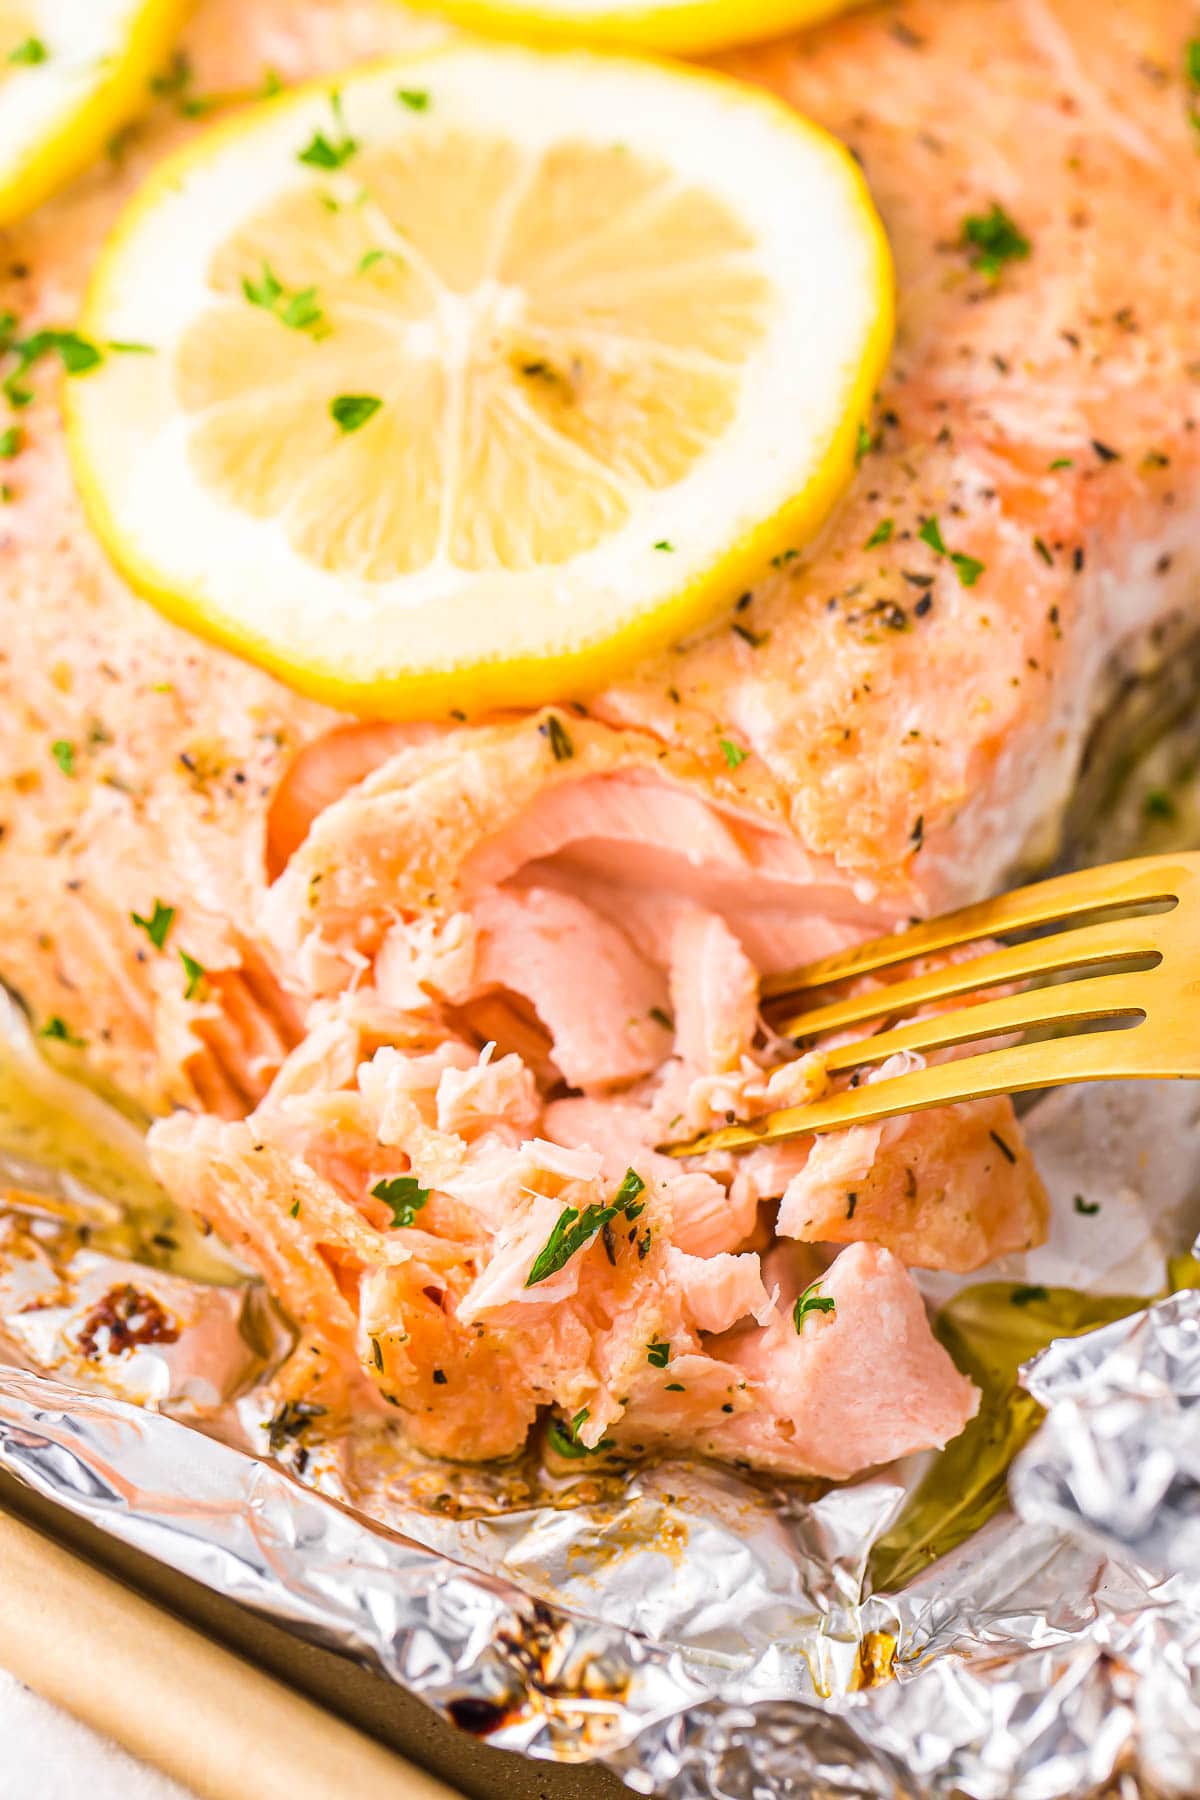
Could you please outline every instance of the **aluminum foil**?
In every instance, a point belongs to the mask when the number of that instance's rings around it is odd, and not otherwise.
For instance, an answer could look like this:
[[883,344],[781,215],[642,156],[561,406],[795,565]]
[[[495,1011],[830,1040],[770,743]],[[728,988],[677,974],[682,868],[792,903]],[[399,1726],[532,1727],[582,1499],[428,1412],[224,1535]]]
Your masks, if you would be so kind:
[[[0,1463],[24,1482],[105,1530],[313,1639],[380,1669],[469,1731],[532,1756],[605,1762],[634,1790],[689,1800],[781,1800],[786,1796],[969,1796],[992,1800],[1200,1792],[1200,1326],[1200,1291],[1182,1291],[1098,1331],[1053,1343],[1022,1375],[1047,1419],[1012,1471],[1012,1504],[896,1593],[871,1592],[868,1559],[921,1478],[921,1462],[827,1491],[777,1486],[687,1462],[659,1462],[618,1481],[595,1472],[530,1489],[510,1475],[450,1476],[428,1463],[372,1487],[370,1444],[303,1461],[283,1435],[267,1453],[254,1382],[281,1351],[261,1295],[243,1282],[216,1289],[63,1239],[65,1220],[26,1191],[27,1218],[9,1221],[0,1289]],[[1195,1091],[1176,1088],[1064,1091],[1034,1109],[1028,1129],[1057,1201],[1055,1237],[1008,1272],[1049,1286],[1081,1276],[1112,1293],[1161,1288],[1166,1255],[1192,1239],[1200,1222],[1200,1134]],[[123,1348],[96,1329],[97,1306],[130,1289],[124,1329],[148,1334]],[[157,1292],[181,1326],[169,1343],[145,1326]],[[438,1483],[460,1501],[450,1512],[436,1502]]]

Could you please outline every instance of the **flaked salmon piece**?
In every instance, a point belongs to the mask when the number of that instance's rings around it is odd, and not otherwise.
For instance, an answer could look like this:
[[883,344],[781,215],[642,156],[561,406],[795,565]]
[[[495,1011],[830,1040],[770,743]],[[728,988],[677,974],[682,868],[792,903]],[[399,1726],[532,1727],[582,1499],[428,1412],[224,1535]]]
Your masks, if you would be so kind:
[[[466,912],[454,912],[444,915],[413,920],[389,929],[372,964],[373,986],[387,1003],[403,1010],[422,1010],[429,1006],[432,995],[454,1003],[468,1000],[475,989],[478,950],[474,919]],[[335,951],[331,947],[329,970],[319,978],[319,987],[336,987],[339,982]]]
[[723,919],[718,915],[693,907],[676,918],[671,928],[668,956],[677,1052],[690,1067],[704,1074],[722,1074],[738,1067],[743,1056],[750,1051],[758,1025],[758,972]]
[[[316,1146],[327,1145],[326,1093],[288,1079],[252,1119],[238,1124],[178,1115],[153,1127],[151,1145],[156,1171],[265,1273],[298,1327],[301,1341],[277,1382],[281,1394],[324,1406],[337,1419],[390,1405],[400,1411],[411,1441],[432,1453],[477,1459],[519,1451],[540,1408],[553,1405],[571,1422],[581,1445],[662,1443],[740,1458],[794,1473],[835,1473],[940,1442],[970,1416],[974,1391],[932,1339],[919,1296],[900,1264],[886,1252],[856,1245],[835,1262],[824,1281],[849,1319],[857,1350],[803,1338],[766,1284],[757,1252],[697,1254],[680,1248],[677,1208],[687,1211],[690,1175],[676,1170],[613,1187],[598,1150],[515,1136],[505,1085],[523,1074],[515,1057],[472,1063],[500,1110],[490,1119],[480,1105],[449,1120],[445,1097],[459,1093],[473,1071],[447,1044],[436,1056],[407,1059],[386,1048],[360,1067],[344,1105],[361,1105],[376,1121],[334,1179],[316,1172],[299,1149],[307,1113]],[[398,1221],[376,1194],[387,1120],[408,1108],[424,1131],[407,1130],[411,1212]],[[831,1356],[852,1371],[840,1379],[838,1405],[851,1420],[836,1449],[820,1442],[831,1404],[812,1393]],[[862,1380],[864,1361],[887,1354],[894,1359],[889,1381],[916,1383],[901,1412],[879,1418],[878,1386]],[[566,1218],[577,1218],[601,1208],[589,1233],[539,1275],[539,1263]]]
[[761,1398],[755,1412],[745,1411],[716,1426],[709,1441],[718,1455],[745,1456],[759,1466],[802,1467],[837,1479],[908,1453],[914,1443],[941,1446],[959,1433],[977,1411],[979,1394],[930,1332],[922,1299],[901,1261],[886,1249],[860,1242],[841,1252],[820,1280],[820,1295],[835,1302],[832,1311],[807,1313],[798,1331],[786,1307],[777,1307],[763,1330],[743,1334],[724,1352],[755,1386]]
[[[811,1242],[844,1243],[864,1240],[885,1246],[907,1264],[967,1272],[1005,1253],[1027,1250],[1045,1239],[1049,1199],[1006,1103],[988,1100],[840,1133],[815,1140],[803,1166],[785,1187],[776,1224],[779,1234]],[[968,1158],[974,1177],[969,1193],[962,1185],[962,1158]]]
[[647,1178],[670,1182],[673,1206],[672,1239],[677,1249],[704,1258],[747,1245],[755,1231],[760,1195],[750,1184],[733,1182],[726,1186],[733,1169],[722,1165],[723,1181],[704,1169],[688,1170],[652,1148],[657,1134],[654,1115],[644,1107],[609,1099],[566,1098],[552,1101],[545,1108],[543,1129],[558,1142],[595,1149],[601,1155],[604,1180],[615,1186],[627,1167],[635,1167]]
[[[338,1273],[353,1269],[374,1246],[355,1209],[301,1162],[257,1141],[251,1126],[181,1113],[156,1125],[153,1155],[157,1173],[169,1190],[216,1229],[226,1243],[261,1273],[297,1330],[297,1344],[277,1380],[285,1397],[323,1406],[336,1420],[382,1408],[377,1392],[361,1373],[356,1348],[359,1325],[355,1291],[346,1292]],[[393,1254],[406,1255],[399,1244]]]
[[[664,1023],[667,985],[659,968],[642,956],[624,933],[577,898],[545,888],[529,887],[516,893],[500,887],[483,894],[471,909],[477,935],[474,987],[512,989],[528,998],[553,1040],[555,1062],[569,1085],[582,1088],[626,1083],[653,1072],[669,1052],[671,1037]],[[751,1012],[756,1011],[756,992],[752,974]]]

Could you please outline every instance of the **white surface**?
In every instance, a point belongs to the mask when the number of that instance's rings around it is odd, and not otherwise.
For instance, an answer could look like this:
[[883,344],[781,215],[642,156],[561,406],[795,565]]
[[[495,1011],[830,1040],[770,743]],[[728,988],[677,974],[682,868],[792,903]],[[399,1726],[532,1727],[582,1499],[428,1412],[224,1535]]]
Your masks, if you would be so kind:
[[171,1800],[194,1800],[183,1788],[135,1760],[118,1747],[25,1688],[4,1670],[0,1670],[0,1743],[4,1744],[0,1767],[0,1800],[84,1800]]

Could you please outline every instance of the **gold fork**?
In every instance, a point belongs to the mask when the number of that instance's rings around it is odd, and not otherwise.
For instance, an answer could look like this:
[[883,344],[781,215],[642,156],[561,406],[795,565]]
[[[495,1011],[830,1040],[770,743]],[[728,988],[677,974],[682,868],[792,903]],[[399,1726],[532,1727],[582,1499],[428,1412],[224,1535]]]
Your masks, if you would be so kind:
[[[661,1148],[678,1157],[828,1131],[971,1099],[1101,1079],[1200,1078],[1200,853],[1134,859],[1049,880],[932,920],[767,980],[763,984],[763,1011],[778,1034],[806,1049],[825,1034],[870,1026],[953,1000],[966,1004],[862,1037],[825,1054],[827,1075],[853,1074],[844,1091]],[[824,1005],[810,1004],[817,990],[979,941],[1032,930],[1045,934]],[[1018,1043],[860,1084],[860,1072],[904,1050],[923,1054],[1050,1026],[1061,1029],[1052,1039]],[[981,1000],[972,998],[995,988],[1065,976],[1053,985]],[[1100,1020],[1121,1021],[1126,1029],[1089,1032],[1079,1028]],[[1097,918],[1121,910],[1125,917]]]

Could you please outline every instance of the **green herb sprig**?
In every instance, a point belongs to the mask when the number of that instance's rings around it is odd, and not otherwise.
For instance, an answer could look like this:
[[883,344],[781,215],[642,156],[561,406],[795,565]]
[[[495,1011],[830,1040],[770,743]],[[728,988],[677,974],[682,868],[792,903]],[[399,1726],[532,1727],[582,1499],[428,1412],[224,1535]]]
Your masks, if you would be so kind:
[[595,1446],[589,1447],[579,1440],[578,1433],[589,1417],[589,1409],[585,1407],[578,1412],[568,1424],[553,1420],[549,1427],[548,1436],[553,1447],[559,1455],[573,1460],[598,1454],[613,1447],[614,1441],[610,1438],[602,1438]]
[[1028,259],[1033,245],[999,203],[993,203],[987,214],[967,215],[963,222],[960,245],[967,250],[971,266],[989,281],[997,281],[1005,263]]
[[645,1188],[644,1182],[631,1167],[626,1172],[611,1204],[592,1203],[582,1209],[568,1205],[561,1212],[546,1243],[533,1261],[524,1285],[529,1288],[561,1271],[576,1253],[590,1243],[601,1230],[622,1214],[631,1222],[644,1211],[645,1202],[639,1199]]
[[819,1278],[805,1289],[796,1300],[792,1314],[794,1327],[798,1335],[802,1330],[805,1320],[812,1314],[825,1314],[834,1313],[836,1309],[835,1299],[831,1296],[822,1295],[818,1292],[823,1278]]
[[430,1196],[431,1190],[422,1186],[412,1174],[381,1179],[371,1190],[372,1196],[381,1200],[392,1209],[392,1228],[403,1228],[412,1226],[415,1222],[417,1213],[425,1206]]
[[130,915],[133,924],[144,932],[156,949],[162,950],[175,917],[175,907],[165,906],[156,898],[152,914],[148,918],[132,911]]

